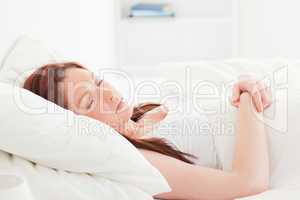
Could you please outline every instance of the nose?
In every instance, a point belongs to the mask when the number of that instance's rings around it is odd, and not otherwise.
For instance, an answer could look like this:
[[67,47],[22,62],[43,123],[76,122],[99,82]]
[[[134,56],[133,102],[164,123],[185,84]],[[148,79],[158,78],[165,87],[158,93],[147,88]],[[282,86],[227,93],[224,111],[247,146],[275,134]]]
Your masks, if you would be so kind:
[[119,103],[120,99],[121,101],[120,97],[112,95],[114,96],[111,97],[111,101],[115,103]]
[[120,97],[116,94],[115,94],[113,90],[109,88],[103,88],[102,92],[103,98],[106,102],[107,101],[115,103],[118,103],[120,101]]

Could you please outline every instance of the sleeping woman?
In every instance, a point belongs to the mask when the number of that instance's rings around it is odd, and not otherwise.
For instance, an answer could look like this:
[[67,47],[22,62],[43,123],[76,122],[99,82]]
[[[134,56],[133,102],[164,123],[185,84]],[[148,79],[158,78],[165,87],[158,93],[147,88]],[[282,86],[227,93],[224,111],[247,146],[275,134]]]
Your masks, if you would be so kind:
[[156,124],[164,121],[169,111],[164,105],[153,103],[145,103],[134,106],[127,104],[115,88],[106,81],[97,79],[91,71],[77,63],[68,62],[64,63],[47,64],[38,69],[28,77],[24,84],[24,88],[79,115],[86,115],[110,126],[135,146],[150,163],[158,169],[165,178],[173,191],[156,195],[155,198],[164,199],[183,199],[187,200],[198,199],[214,200],[219,199],[231,199],[256,194],[267,190],[269,186],[269,159],[267,141],[267,134],[264,127],[262,111],[271,104],[269,90],[254,80],[246,80],[238,82],[234,87],[232,105],[238,108],[237,116],[236,141],[232,170],[226,171],[205,166],[198,165],[194,163],[196,156],[174,146],[164,138],[146,135],[145,132],[149,131]]

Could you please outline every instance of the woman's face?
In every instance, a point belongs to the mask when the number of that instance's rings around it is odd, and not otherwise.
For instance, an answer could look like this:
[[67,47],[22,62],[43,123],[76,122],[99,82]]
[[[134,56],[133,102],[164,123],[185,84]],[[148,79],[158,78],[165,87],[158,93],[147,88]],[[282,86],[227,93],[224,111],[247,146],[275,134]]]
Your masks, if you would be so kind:
[[75,68],[70,68],[65,71],[65,77],[63,83],[64,98],[67,103],[69,109],[78,114],[85,115],[105,123],[111,126],[118,126],[122,123],[125,123],[129,121],[133,111],[133,107],[124,102],[123,99],[116,89],[107,82],[96,78],[93,73],[85,69]]

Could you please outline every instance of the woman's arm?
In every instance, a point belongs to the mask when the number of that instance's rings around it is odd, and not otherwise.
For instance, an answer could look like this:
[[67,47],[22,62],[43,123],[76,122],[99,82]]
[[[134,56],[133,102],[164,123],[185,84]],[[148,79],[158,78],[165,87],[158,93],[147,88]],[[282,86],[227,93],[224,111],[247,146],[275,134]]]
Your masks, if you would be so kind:
[[143,154],[162,174],[166,179],[172,189],[171,192],[160,194],[154,197],[165,199],[197,199],[206,200],[233,199],[239,197],[256,194],[266,190],[268,188],[269,168],[269,163],[267,149],[266,135],[263,122],[257,119],[258,114],[251,104],[251,96],[247,93],[243,93],[240,98],[240,104],[238,114],[238,121],[237,136],[233,169],[229,172],[199,166],[191,165],[170,157],[157,153],[145,150],[140,150]]
[[255,108],[251,104],[251,96],[247,93],[243,93],[240,98],[241,98],[241,104],[239,108],[238,117],[238,122],[236,138],[235,153],[233,163],[233,171],[238,171],[241,175],[245,176],[249,176],[256,180],[254,184],[260,184],[252,187],[255,189],[255,187],[263,188],[267,189],[269,182],[269,158],[267,140],[267,134],[265,131],[263,118],[262,114],[258,113]]

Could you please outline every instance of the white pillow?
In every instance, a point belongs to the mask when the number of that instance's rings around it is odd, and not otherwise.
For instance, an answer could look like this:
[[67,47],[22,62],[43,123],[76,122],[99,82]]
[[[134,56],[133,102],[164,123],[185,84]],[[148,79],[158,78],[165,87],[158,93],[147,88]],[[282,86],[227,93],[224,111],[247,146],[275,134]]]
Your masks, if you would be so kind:
[[30,36],[24,35],[17,39],[15,43],[9,48],[10,50],[4,58],[2,64],[0,71],[1,71],[0,76],[0,81],[13,84],[16,83],[21,86],[28,75],[32,73],[36,69],[45,64],[61,61],[63,60],[58,54],[44,46],[42,42],[31,38]]
[[[153,195],[171,190],[167,182],[157,169],[152,166],[130,143],[111,128],[103,124],[96,120],[83,116],[79,116],[70,111],[64,109],[16,85],[0,83],[0,95],[2,108],[0,114],[1,131],[0,138],[0,149],[25,158],[32,161],[49,167],[76,172],[88,172],[103,177],[135,186],[148,194]],[[23,73],[25,71],[29,72],[37,68],[41,65],[55,60],[44,47],[40,43],[26,37],[19,40],[11,52],[6,58],[3,68],[0,72],[1,76],[1,81],[8,83],[15,83],[21,74],[21,80],[16,84],[22,84],[25,77]]]

